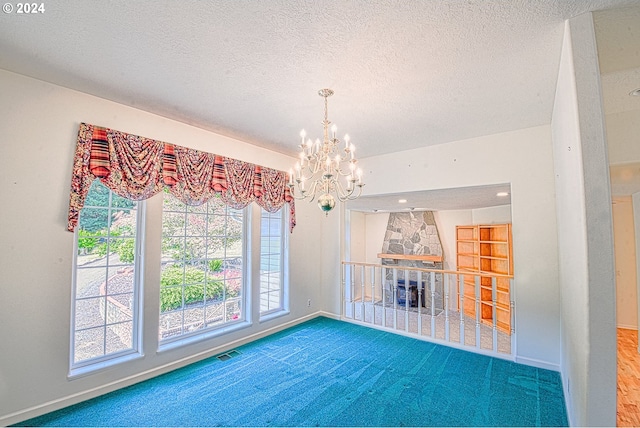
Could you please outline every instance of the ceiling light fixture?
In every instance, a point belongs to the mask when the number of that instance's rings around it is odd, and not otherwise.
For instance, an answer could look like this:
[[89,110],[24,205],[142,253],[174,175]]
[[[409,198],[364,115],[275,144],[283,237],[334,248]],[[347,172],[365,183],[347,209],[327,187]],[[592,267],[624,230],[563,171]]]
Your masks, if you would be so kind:
[[507,192],[498,192],[496,195],[496,196],[501,197],[505,197],[509,195],[509,193]]
[[327,98],[335,93],[330,89],[322,89],[317,92],[324,100],[323,140],[317,139],[314,144],[310,138],[305,141],[306,133],[303,129],[300,134],[301,138],[299,160],[295,166],[295,170],[289,169],[289,187],[294,199],[309,199],[309,203],[318,196],[318,207],[327,214],[334,208],[336,202],[332,192],[342,202],[355,199],[361,195],[364,184],[362,180],[362,169],[356,168],[355,147],[351,142],[348,135],[344,135],[344,149],[340,150],[341,141],[336,136],[337,129],[335,123],[331,128],[331,136],[328,129],[331,123],[328,118]]
[[405,199],[399,199],[398,202],[401,203],[405,203],[408,201]]
[[640,88],[638,88],[633,90],[628,94],[631,96],[640,96]]

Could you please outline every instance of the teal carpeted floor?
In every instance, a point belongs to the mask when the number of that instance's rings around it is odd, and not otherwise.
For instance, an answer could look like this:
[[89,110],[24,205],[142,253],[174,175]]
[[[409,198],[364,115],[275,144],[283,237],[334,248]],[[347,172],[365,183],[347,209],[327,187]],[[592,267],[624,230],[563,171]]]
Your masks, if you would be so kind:
[[326,318],[318,318],[238,348],[239,355],[225,361],[211,358],[127,388],[18,424],[32,426],[567,426],[567,421],[560,376],[557,372],[534,368]]

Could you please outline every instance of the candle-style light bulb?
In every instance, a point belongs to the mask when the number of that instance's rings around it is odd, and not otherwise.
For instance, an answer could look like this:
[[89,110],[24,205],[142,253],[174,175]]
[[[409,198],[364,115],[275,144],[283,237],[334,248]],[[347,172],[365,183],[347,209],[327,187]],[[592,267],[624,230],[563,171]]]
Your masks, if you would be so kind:
[[293,171],[290,167],[289,172],[289,183],[292,184],[293,184]]
[[358,169],[356,173],[357,173],[358,179],[358,184],[362,184],[362,170],[360,169]]
[[333,124],[331,128],[332,132],[332,138],[334,139],[336,138],[336,134],[337,128],[336,124]]
[[345,134],[344,138],[345,144],[345,149],[348,149],[349,148],[349,144],[350,138],[348,134]]
[[353,144],[350,144],[350,155],[352,160],[354,159],[355,147]]
[[303,130],[301,130],[300,134],[302,143],[300,144],[304,145],[305,138],[306,134],[306,132],[303,128]]

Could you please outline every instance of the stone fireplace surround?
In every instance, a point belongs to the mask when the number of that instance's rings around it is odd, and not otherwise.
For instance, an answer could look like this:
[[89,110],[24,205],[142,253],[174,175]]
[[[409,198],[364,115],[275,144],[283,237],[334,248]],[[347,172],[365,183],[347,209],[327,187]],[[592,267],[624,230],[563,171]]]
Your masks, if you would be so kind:
[[[409,255],[426,255],[443,256],[442,246],[434,216],[433,211],[410,211],[408,212],[398,212],[390,213],[381,253],[386,254]],[[405,280],[403,267],[409,267],[439,269],[443,268],[442,262],[426,262],[411,260],[400,260],[383,258],[381,264],[390,268],[397,267],[397,276],[401,286]],[[437,312],[443,309],[443,281],[442,274],[436,274],[435,283],[435,307]],[[385,281],[388,296],[392,296],[393,282],[393,270],[387,269]],[[431,305],[431,297],[423,292],[423,306],[430,309]],[[404,304],[404,296],[400,289],[396,298],[398,304]],[[417,273],[409,271],[409,282],[417,281]],[[428,274],[423,273],[422,283],[428,288]],[[393,300],[389,298],[387,302],[392,304]],[[410,290],[410,294],[418,294]]]

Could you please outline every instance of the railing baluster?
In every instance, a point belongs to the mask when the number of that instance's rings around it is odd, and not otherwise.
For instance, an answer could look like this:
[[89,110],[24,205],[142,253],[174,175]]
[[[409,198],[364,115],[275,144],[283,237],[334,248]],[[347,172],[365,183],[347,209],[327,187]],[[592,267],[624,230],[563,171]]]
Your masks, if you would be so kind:
[[361,321],[364,322],[366,321],[366,315],[365,294],[365,281],[366,283],[365,274],[365,267],[363,264],[361,267],[360,274],[361,296]]
[[375,325],[375,315],[376,317],[375,310],[375,267],[371,265],[371,279],[370,283],[371,287],[371,296],[372,316],[371,323]]
[[355,309],[355,265],[352,265],[350,269],[350,297],[352,308],[352,319],[356,320]]
[[394,330],[397,329],[397,268],[394,267],[393,270],[393,326]]
[[510,333],[511,345],[510,349],[511,355],[516,355],[516,348],[515,325],[515,303],[513,299],[513,279],[509,279],[509,290],[510,312]]
[[418,335],[422,335],[422,314],[421,310],[423,299],[422,295],[423,291],[422,282],[422,272],[418,270],[417,275],[417,288],[418,296],[417,309],[418,307],[417,316],[417,327]]
[[498,343],[497,316],[497,281],[496,277],[491,277],[492,285],[492,320],[493,318],[492,327],[492,334],[493,332],[492,339],[492,348],[494,352],[497,352],[498,347]]
[[465,275],[458,275],[459,292],[458,299],[459,297],[459,302],[460,332],[460,344],[463,345],[465,344],[465,327],[464,304],[464,287]]
[[409,316],[411,288],[410,285],[410,279],[409,275],[408,270],[404,269],[404,274],[405,302],[404,309],[405,307],[405,332],[409,332]]
[[340,281],[341,285],[341,289],[340,293],[342,302],[340,302],[341,312],[341,317],[346,317],[346,298],[345,283],[346,271],[347,265],[343,263],[341,265],[341,273],[340,271],[341,276]]
[[435,310],[435,289],[434,285],[432,281],[429,281],[429,286],[431,298],[431,338],[435,338],[436,317]]
[[476,348],[481,349],[480,343],[481,339],[481,323],[480,325],[481,317],[481,310],[480,287],[480,275],[474,275],[475,287],[475,292],[476,324]]
[[[449,303],[449,289],[443,287],[444,294],[445,326],[445,339],[448,343],[450,340],[450,334]],[[431,272],[432,287],[435,288],[435,273]],[[435,296],[435,290],[434,293]]]
[[381,271],[381,277],[382,299],[382,326],[386,328],[386,298],[387,300],[386,293],[386,268],[382,266]]

